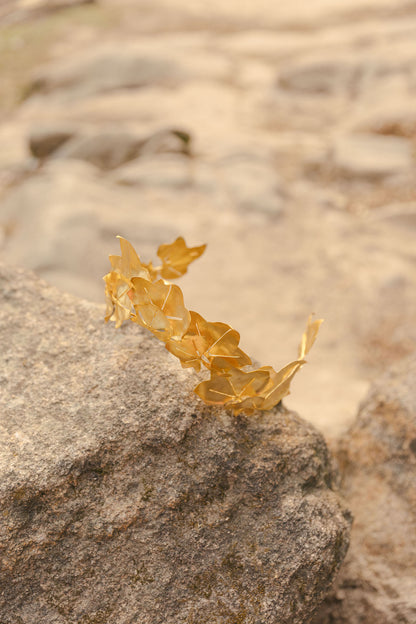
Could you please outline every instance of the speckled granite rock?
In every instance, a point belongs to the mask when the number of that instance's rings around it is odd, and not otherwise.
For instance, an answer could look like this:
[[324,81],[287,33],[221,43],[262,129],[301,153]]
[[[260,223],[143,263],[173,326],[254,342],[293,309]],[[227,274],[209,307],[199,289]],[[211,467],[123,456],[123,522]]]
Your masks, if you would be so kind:
[[314,624],[398,624],[414,624],[416,620],[416,385],[416,355],[406,359],[383,376],[373,387],[348,435],[341,443],[339,457],[344,476],[344,492],[355,518],[351,540],[351,548],[333,592],[316,616]]
[[349,531],[349,513],[332,487],[333,475],[323,437],[293,413],[283,408],[249,418],[235,418],[226,412],[203,408],[191,392],[196,379],[182,370],[157,341],[133,325],[117,330],[103,322],[103,308],[57,292],[27,272],[0,268],[0,385],[0,498],[2,563],[0,585],[0,620],[2,624],[139,624],[241,624],[299,624],[305,622],[325,595],[346,553]]

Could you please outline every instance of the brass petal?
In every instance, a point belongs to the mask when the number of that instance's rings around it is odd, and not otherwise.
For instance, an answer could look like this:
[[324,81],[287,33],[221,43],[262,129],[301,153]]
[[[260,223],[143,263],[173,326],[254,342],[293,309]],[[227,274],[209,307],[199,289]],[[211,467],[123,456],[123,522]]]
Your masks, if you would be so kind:
[[189,264],[201,256],[205,249],[206,245],[190,248],[187,247],[183,237],[178,237],[173,243],[161,245],[158,249],[157,255],[162,261],[162,267],[159,274],[165,279],[175,279],[186,273]]
[[310,315],[308,319],[307,326],[305,331],[302,336],[301,342],[299,346],[298,355],[299,359],[303,359],[309,352],[315,341],[319,331],[320,326],[324,319],[318,319],[312,322],[312,315]]

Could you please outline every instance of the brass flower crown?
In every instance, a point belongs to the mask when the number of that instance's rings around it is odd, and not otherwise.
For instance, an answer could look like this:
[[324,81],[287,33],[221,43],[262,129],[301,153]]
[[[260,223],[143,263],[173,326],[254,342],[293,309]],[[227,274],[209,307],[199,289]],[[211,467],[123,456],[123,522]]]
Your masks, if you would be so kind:
[[210,370],[210,378],[198,384],[193,391],[208,405],[221,405],[232,410],[236,415],[242,412],[250,415],[256,410],[268,410],[278,404],[290,391],[290,383],[297,372],[305,363],[305,356],[311,348],[317,336],[322,319],[312,321],[311,315],[299,346],[298,357],[277,372],[270,366],[264,366],[255,370],[242,370],[252,363],[250,357],[238,347],[240,336],[238,332],[225,323],[206,321],[199,313],[186,309],[181,289],[168,281],[184,275],[190,263],[202,255],[207,245],[188,248],[183,238],[179,237],[171,244],[160,245],[157,253],[162,265],[154,267],[151,262],[143,264],[132,245],[120,236],[121,256],[110,255],[111,271],[105,276],[107,308],[105,320],[115,321],[117,329],[127,319],[150,330],[156,338],[165,343],[166,349],[178,358],[184,368],[192,367],[199,372],[202,366]]

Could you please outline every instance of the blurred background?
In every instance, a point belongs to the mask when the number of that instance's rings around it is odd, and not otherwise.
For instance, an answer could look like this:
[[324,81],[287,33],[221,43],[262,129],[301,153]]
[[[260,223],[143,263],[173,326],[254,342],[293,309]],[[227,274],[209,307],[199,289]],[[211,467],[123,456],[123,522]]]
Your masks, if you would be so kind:
[[262,365],[282,366],[293,358],[310,312],[326,319],[307,365],[294,381],[287,405],[318,426],[329,438],[340,435],[350,424],[371,380],[385,368],[416,348],[416,2],[406,0],[312,0],[304,2],[253,0],[1,0],[0,5],[0,261],[29,268],[62,291],[103,303],[103,275],[109,270],[108,253],[118,253],[117,233],[131,240],[145,262],[154,258],[158,246],[183,235],[190,246],[209,243],[204,255],[180,282],[188,308],[197,310],[209,320],[228,322],[241,333],[241,347]]

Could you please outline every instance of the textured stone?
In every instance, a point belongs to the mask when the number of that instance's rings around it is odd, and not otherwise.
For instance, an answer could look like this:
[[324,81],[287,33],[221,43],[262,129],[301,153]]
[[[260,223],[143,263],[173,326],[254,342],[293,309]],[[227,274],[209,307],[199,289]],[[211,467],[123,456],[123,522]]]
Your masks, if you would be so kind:
[[416,355],[405,359],[376,382],[359,412],[357,420],[340,444],[338,455],[343,474],[343,491],[354,514],[351,547],[333,592],[317,614],[314,624],[398,624],[414,624],[416,620],[416,500]]
[[107,46],[92,51],[82,60],[76,56],[69,59],[64,63],[60,62],[57,66],[52,65],[38,71],[28,88],[29,94],[57,91],[65,92],[71,97],[85,96],[120,89],[140,88],[150,84],[171,83],[183,78],[182,73],[175,62],[166,57],[149,57],[142,53],[132,55],[131,50]]
[[28,138],[29,148],[32,155],[39,159],[43,159],[49,156],[59,148],[63,146],[66,142],[77,134],[77,129],[66,124],[55,124],[53,125],[42,125],[31,130]]
[[27,95],[53,93],[70,100],[121,89],[128,90],[160,85],[170,88],[180,85],[191,79],[223,80],[231,76],[231,67],[229,62],[221,56],[196,49],[189,50],[185,48],[181,50],[178,46],[169,50],[160,47],[157,43],[144,45],[129,39],[122,44],[106,43],[97,45],[90,50],[72,54],[68,59],[53,62],[37,71],[27,89]]
[[407,139],[402,137],[374,135],[364,133],[342,137],[335,142],[332,155],[334,168],[339,172],[347,176],[365,178],[377,178],[394,174],[400,171],[411,169],[413,164],[412,143]]
[[386,222],[390,225],[407,229],[409,231],[416,230],[416,202],[411,202],[407,203],[401,202],[403,203],[391,204],[378,209],[372,217],[373,221],[378,222]]
[[186,156],[178,154],[157,154],[148,156],[144,155],[116,170],[113,180],[119,184],[130,186],[141,186],[163,188],[174,190],[179,190],[190,187],[200,186],[203,182],[202,176],[195,169],[194,163]]
[[404,96],[399,103],[395,100],[392,102],[381,101],[378,105],[373,107],[369,111],[365,108],[357,113],[357,118],[353,120],[351,125],[355,131],[368,132],[389,136],[397,136],[412,139],[416,138],[416,113],[412,98],[409,102]]
[[340,91],[344,92],[353,87],[359,75],[359,68],[356,63],[347,57],[336,58],[332,58],[327,55],[324,57],[313,59],[302,60],[284,68],[279,75],[278,84],[285,89],[288,89],[305,93],[323,93],[327,94],[336,93]]
[[[397,86],[404,76],[408,77],[414,67],[415,57],[415,48],[404,36],[402,41],[397,41],[382,45],[376,44],[366,49],[355,47],[349,49],[341,44],[337,49],[316,51],[296,57],[284,65],[278,76],[278,85],[283,88],[294,92],[305,94],[333,96],[341,96],[353,98],[359,95],[366,95],[371,89],[370,84],[376,85],[383,91],[387,82],[392,81]],[[387,88],[386,97],[390,96]],[[378,93],[377,99],[381,98]]]
[[92,164],[104,170],[114,169],[124,163],[136,158],[139,153],[144,140],[127,132],[115,132],[102,132],[88,136],[84,136],[73,139],[67,143],[57,152],[55,152],[55,157],[59,158],[83,160]]
[[122,132],[115,130],[76,137],[64,144],[58,151],[54,152],[54,156],[58,158],[84,160],[104,170],[110,170],[116,168],[125,163],[135,159],[142,152],[147,154],[156,153],[189,153],[191,137],[186,131],[165,129],[145,137],[129,132]]
[[0,20],[12,24],[35,18],[36,19],[57,11],[82,5],[96,4],[96,0],[3,0],[0,7]]
[[2,565],[0,584],[1,624],[58,624],[104,622],[118,624],[183,624],[211,622],[257,624],[297,624],[306,621],[325,594],[346,552],[350,516],[332,487],[333,476],[324,439],[312,427],[282,407],[250,418],[235,418],[225,411],[203,408],[191,392],[196,379],[181,368],[153,338],[132,324],[117,330],[103,323],[101,306],[80,301],[46,286],[30,273],[2,267],[0,277],[1,394],[0,399],[0,486]]

